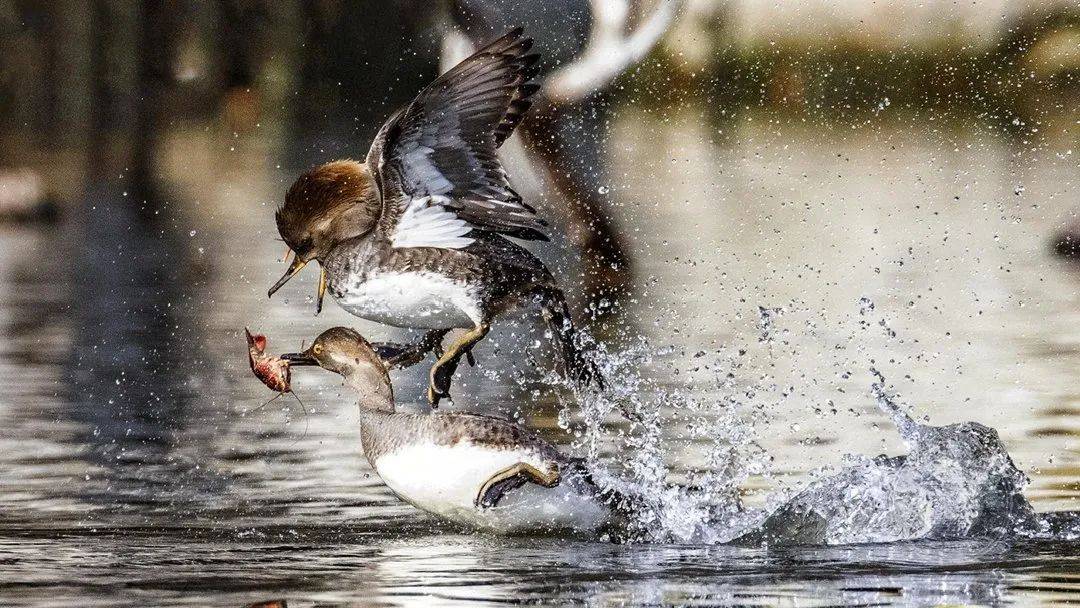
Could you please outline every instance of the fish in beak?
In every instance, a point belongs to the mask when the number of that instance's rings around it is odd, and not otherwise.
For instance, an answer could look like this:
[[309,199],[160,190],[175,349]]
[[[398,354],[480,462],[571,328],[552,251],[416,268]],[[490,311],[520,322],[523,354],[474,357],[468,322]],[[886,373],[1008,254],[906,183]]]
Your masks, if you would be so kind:
[[252,371],[267,387],[276,392],[281,393],[291,392],[291,381],[289,367],[289,362],[280,357],[272,356],[266,352],[267,338],[260,334],[253,334],[245,327],[245,334],[248,346],[249,362]]

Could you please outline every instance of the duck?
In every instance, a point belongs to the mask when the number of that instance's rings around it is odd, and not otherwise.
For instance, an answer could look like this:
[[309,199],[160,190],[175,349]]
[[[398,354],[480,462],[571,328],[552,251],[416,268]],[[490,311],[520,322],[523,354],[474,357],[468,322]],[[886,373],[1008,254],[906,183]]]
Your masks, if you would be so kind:
[[583,461],[563,454],[558,448],[529,430],[502,418],[463,412],[412,413],[396,411],[393,388],[388,371],[391,367],[362,335],[350,328],[336,326],[321,333],[305,351],[280,355],[291,366],[317,366],[342,376],[344,385],[357,393],[360,411],[359,422],[362,450],[372,469],[396,496],[417,508],[452,523],[493,532],[510,534],[567,532],[581,534],[597,534],[617,524],[620,499],[613,491],[600,489]]
[[472,348],[489,333],[494,319],[510,309],[538,306],[556,344],[564,374],[582,385],[604,385],[597,367],[580,346],[564,293],[549,270],[534,254],[508,238],[547,242],[546,223],[512,188],[496,151],[522,120],[538,87],[533,81],[539,56],[529,53],[532,43],[519,27],[483,47],[421,90],[409,104],[393,113],[377,133],[364,160],[337,160],[311,168],[295,179],[275,217],[278,232],[294,257],[285,274],[267,291],[270,297],[313,259],[320,265],[316,315],[327,291],[349,314],[395,327],[427,329],[426,338],[442,339],[450,330],[463,330],[430,369],[427,398],[433,408],[449,394],[451,380],[463,355],[472,363]]

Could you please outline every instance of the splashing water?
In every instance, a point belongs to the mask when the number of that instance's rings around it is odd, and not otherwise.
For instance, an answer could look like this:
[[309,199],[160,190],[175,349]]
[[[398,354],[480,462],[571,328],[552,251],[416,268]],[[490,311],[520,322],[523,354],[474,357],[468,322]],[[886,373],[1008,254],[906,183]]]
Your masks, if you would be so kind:
[[780,506],[742,540],[749,542],[789,542],[838,544],[884,542],[918,539],[956,539],[972,537],[1009,538],[1038,536],[1049,530],[1021,493],[1029,479],[1016,468],[994,429],[972,421],[938,427],[919,424],[906,414],[885,389],[884,376],[872,369],[877,380],[871,388],[878,406],[892,418],[909,451],[906,455],[891,457],[847,456],[843,467],[835,473],[818,472],[819,478]]
[[[878,408],[892,419],[909,452],[895,457],[846,455],[840,468],[819,470],[805,488],[791,496],[778,493],[767,501],[771,508],[746,510],[739,499],[739,487],[752,475],[768,473],[768,456],[755,440],[755,425],[766,409],[761,402],[776,387],[766,384],[747,387],[739,383],[738,374],[745,351],[693,355],[696,371],[712,374],[720,400],[698,398],[684,388],[660,382],[657,378],[677,376],[678,370],[657,369],[671,350],[657,349],[640,340],[619,352],[609,350],[583,332],[580,337],[609,383],[604,392],[568,385],[574,398],[563,397],[564,412],[576,412],[584,428],[576,447],[582,450],[599,485],[632,499],[634,516],[628,538],[636,541],[849,544],[924,539],[998,538],[1080,539],[1080,517],[1073,513],[1038,515],[1022,493],[1029,480],[1015,465],[994,429],[972,421],[937,427],[916,422],[887,390],[884,376],[873,367],[871,393]],[[682,444],[664,437],[663,429],[678,424],[687,430],[678,439],[709,445],[701,470],[671,471],[664,458]],[[763,343],[772,340],[777,310],[761,309]],[[873,310],[872,304],[860,301],[860,317]],[[554,384],[560,377],[552,371],[546,379]],[[559,417],[565,426],[571,424],[567,416]]]
[[[575,448],[583,453],[595,480],[604,488],[629,498],[633,505],[628,539],[651,542],[694,541],[716,537],[716,531],[744,514],[738,489],[750,476],[765,472],[767,456],[754,439],[756,413],[747,405],[757,389],[737,386],[744,349],[731,354],[699,352],[693,355],[694,372],[711,375],[711,381],[725,397],[720,403],[695,396],[688,388],[660,380],[683,377],[688,373],[662,365],[672,350],[655,348],[642,339],[619,351],[612,351],[583,332],[577,336],[608,382],[603,392],[568,382],[551,370],[544,380],[570,389],[560,396],[563,408],[559,423],[567,429],[576,423],[582,426]],[[673,471],[667,464],[678,450],[690,444],[707,446],[700,469]],[[663,431],[677,426],[683,430],[676,442]]]

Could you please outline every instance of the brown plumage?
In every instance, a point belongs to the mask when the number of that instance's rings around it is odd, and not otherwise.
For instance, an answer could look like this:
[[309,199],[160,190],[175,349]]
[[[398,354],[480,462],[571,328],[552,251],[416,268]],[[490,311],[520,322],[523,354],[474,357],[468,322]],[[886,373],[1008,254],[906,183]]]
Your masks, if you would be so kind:
[[312,254],[329,252],[315,250],[316,246],[324,248],[342,240],[358,236],[372,228],[381,211],[381,201],[374,178],[364,164],[349,160],[338,160],[314,168],[303,173],[287,191],[284,203],[274,216],[280,234],[292,251],[302,258],[320,257]]

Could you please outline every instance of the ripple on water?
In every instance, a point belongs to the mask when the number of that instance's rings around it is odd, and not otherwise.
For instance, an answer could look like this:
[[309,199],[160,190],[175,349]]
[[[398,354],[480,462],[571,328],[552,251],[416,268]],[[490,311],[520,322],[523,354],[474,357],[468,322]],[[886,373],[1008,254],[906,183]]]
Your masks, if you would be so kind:
[[[354,412],[334,379],[310,375],[294,380],[311,414],[277,404],[251,414],[264,399],[239,349],[245,324],[272,334],[282,344],[299,344],[332,324],[354,325],[373,337],[401,338],[385,328],[356,321],[333,306],[313,318],[302,294],[314,293],[313,277],[299,276],[279,298],[265,300],[265,288],[281,271],[265,200],[279,200],[282,175],[248,176],[266,157],[253,153],[225,189],[208,174],[198,190],[210,197],[192,213],[198,247],[170,241],[162,259],[158,233],[129,242],[130,223],[97,224],[104,202],[59,232],[0,228],[0,601],[6,605],[238,605],[283,596],[290,604],[488,602],[778,605],[997,604],[1023,599],[1049,605],[1080,597],[1076,544],[1037,539],[924,541],[854,546],[739,547],[698,541],[724,540],[749,524],[778,486],[786,497],[819,488],[805,476],[823,465],[841,465],[840,454],[907,453],[866,394],[871,363],[900,385],[906,401],[937,424],[974,419],[997,430],[1020,471],[1032,478],[1025,492],[1039,511],[1071,508],[1077,501],[1077,344],[1076,269],[1041,254],[1076,168],[1049,161],[1024,166],[1024,197],[1014,195],[1009,144],[976,131],[951,133],[965,144],[942,146],[931,131],[783,134],[747,122],[737,138],[688,155],[686,143],[709,141],[707,120],[677,116],[661,126],[628,113],[614,133],[626,152],[613,160],[629,220],[648,228],[635,296],[620,302],[622,330],[663,348],[642,348],[597,324],[603,342],[628,353],[609,372],[625,380],[620,398],[647,417],[638,429],[621,422],[615,403],[588,403],[557,427],[558,404],[521,352],[548,361],[529,323],[499,326],[477,352],[482,369],[461,371],[459,408],[532,415],[528,422],[626,476],[653,500],[655,529],[672,542],[631,545],[550,539],[492,538],[441,526],[390,496],[360,457]],[[855,461],[867,478],[906,468],[913,478],[927,469],[915,461]],[[879,525],[837,508],[834,542]],[[395,379],[405,407],[416,407],[424,372],[413,369]],[[950,204],[958,180],[952,167],[964,167],[972,204]],[[1001,200],[1002,204],[1024,218],[1001,240]],[[699,158],[676,170],[655,159]],[[93,254],[112,263],[96,269],[80,262]],[[713,214],[683,201],[713,200]],[[766,209],[747,201],[789,201]],[[836,174],[873,176],[837,182]]]

